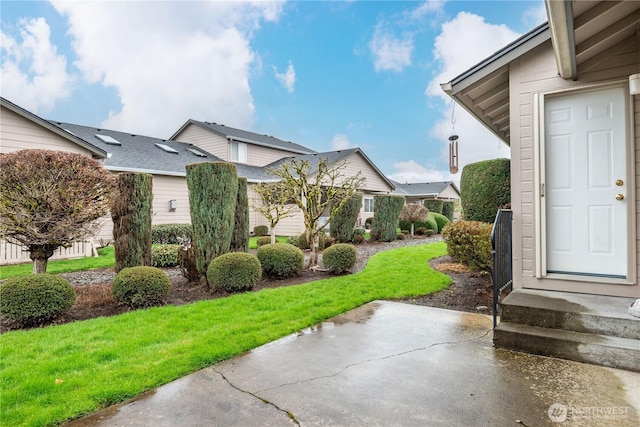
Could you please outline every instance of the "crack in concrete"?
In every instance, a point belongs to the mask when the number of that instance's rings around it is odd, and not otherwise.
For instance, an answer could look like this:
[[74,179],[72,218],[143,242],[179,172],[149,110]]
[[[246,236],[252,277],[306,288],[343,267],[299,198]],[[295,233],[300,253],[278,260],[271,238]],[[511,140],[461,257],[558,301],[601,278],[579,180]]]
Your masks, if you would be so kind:
[[260,391],[254,393],[247,390],[242,389],[231,382],[225,375],[214,368],[211,369],[221,376],[228,385],[237,390],[241,392],[249,395],[257,399],[258,399],[264,403],[274,407],[278,411],[285,413],[290,420],[298,426],[300,426],[300,424],[293,413],[281,408],[276,404],[268,400],[257,395]]
[[436,342],[424,347],[415,348],[410,350],[393,354],[378,358],[368,359],[355,363],[350,364],[345,366],[333,374],[299,380],[297,381],[280,384],[276,386],[256,391],[255,393],[259,393],[273,390],[291,385],[301,384],[307,382],[329,378],[337,377],[348,369],[357,366],[372,362],[385,360],[401,356],[415,352],[427,350],[433,347],[444,345],[452,345],[476,341],[484,338],[493,331],[490,329],[481,335],[473,338],[457,341],[452,341]]

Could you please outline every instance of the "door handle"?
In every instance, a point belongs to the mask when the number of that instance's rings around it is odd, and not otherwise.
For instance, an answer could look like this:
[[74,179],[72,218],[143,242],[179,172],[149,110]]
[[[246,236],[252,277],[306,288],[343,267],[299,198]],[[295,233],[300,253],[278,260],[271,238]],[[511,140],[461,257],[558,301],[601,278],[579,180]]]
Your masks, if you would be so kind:
[[624,199],[624,195],[619,193],[615,196],[616,200],[621,201]]

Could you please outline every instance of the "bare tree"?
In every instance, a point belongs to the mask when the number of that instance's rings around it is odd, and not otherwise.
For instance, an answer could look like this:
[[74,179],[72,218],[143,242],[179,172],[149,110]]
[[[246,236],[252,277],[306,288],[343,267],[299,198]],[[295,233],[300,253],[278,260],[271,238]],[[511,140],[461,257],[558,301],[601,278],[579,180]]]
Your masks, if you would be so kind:
[[0,236],[11,243],[26,246],[33,261],[33,273],[45,273],[48,261],[58,247],[70,247],[74,242],[82,239],[98,230],[100,225],[99,219],[107,214],[114,183],[111,175],[99,162],[85,155],[67,152],[44,150],[24,150],[0,156]]
[[400,219],[403,220],[409,221],[411,225],[411,236],[414,237],[414,224],[417,222],[426,221],[429,213],[428,209],[422,205],[414,203],[410,203],[403,206],[402,210],[400,214]]
[[269,223],[270,231],[271,243],[275,243],[275,228],[279,221],[287,217],[294,215],[297,206],[290,203],[289,192],[284,186],[284,184],[281,180],[280,182],[272,182],[256,184],[252,187],[258,196],[257,200],[253,198],[252,207],[265,217]]
[[[280,178],[288,199],[292,200],[302,211],[305,227],[305,233],[311,249],[311,253],[308,266],[311,269],[316,267],[318,262],[318,249],[319,235],[331,221],[335,211],[339,210],[347,200],[358,192],[364,180],[360,172],[350,176],[345,174],[346,162],[331,163],[325,158],[319,157],[313,168],[310,162],[304,159],[292,159],[284,162],[278,168],[269,170],[272,174]],[[320,219],[323,215],[328,216],[328,220],[321,224]]]

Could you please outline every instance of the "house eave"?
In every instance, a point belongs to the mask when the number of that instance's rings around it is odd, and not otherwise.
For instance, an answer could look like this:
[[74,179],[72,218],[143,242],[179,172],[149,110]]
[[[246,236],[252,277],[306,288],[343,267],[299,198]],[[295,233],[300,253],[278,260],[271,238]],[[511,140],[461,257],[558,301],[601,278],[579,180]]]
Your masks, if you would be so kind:
[[545,0],[545,5],[548,15],[551,38],[559,74],[562,78],[567,79],[577,80],[578,76],[575,44],[574,25],[572,6],[570,1]]

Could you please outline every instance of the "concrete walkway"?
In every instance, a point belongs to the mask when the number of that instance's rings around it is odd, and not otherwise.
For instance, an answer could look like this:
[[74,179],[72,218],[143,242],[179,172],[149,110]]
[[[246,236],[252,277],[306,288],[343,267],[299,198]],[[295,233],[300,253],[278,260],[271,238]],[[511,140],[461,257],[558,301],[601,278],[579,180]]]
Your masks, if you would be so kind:
[[543,426],[640,426],[640,374],[581,363],[511,352],[492,347],[491,318],[487,316],[398,303],[380,301],[371,303],[326,322],[256,349],[246,354],[205,369],[161,387],[134,400],[71,423],[75,426],[425,426]]

